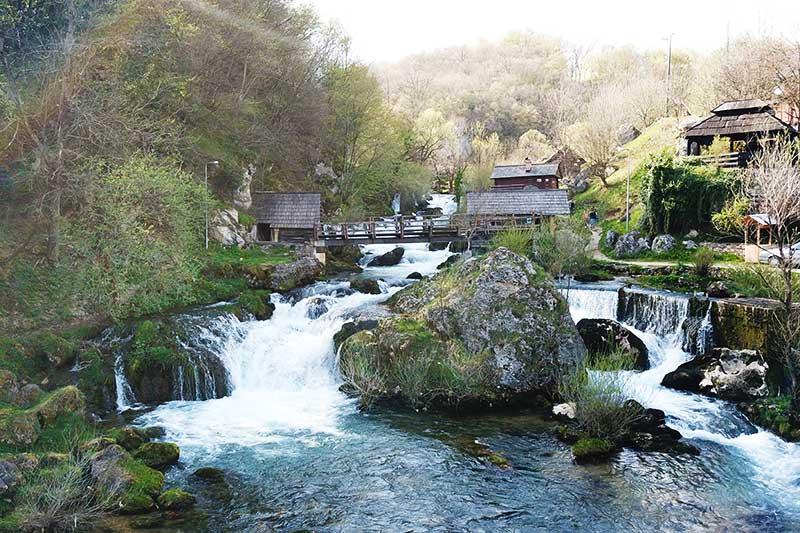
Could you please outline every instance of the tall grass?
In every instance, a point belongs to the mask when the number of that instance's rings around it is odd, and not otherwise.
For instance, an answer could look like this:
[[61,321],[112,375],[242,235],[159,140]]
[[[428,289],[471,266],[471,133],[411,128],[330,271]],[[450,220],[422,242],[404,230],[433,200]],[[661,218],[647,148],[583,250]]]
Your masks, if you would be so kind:
[[495,234],[490,241],[490,248],[493,250],[501,247],[506,248],[515,253],[527,257],[531,256],[534,233],[533,229],[521,227],[513,226],[505,229]]
[[590,370],[585,363],[578,366],[575,371],[562,376],[559,386],[559,392],[564,401],[575,405],[575,421],[579,431],[591,437],[603,439],[613,442],[618,442],[628,433],[632,424],[642,414],[639,405],[631,402],[627,392],[628,374],[622,371],[628,369],[632,364],[630,356],[616,349],[607,356],[594,358],[592,365],[594,370]]

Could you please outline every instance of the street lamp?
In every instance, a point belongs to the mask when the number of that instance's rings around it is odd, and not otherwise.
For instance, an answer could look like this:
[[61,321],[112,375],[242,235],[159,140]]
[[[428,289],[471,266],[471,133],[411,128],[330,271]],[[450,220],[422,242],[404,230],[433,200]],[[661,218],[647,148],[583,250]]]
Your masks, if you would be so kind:
[[205,232],[205,249],[208,250],[209,246],[209,228],[208,205],[208,198],[209,194],[208,189],[208,169],[210,165],[218,166],[220,161],[214,160],[215,161],[205,162],[205,195],[204,210]]

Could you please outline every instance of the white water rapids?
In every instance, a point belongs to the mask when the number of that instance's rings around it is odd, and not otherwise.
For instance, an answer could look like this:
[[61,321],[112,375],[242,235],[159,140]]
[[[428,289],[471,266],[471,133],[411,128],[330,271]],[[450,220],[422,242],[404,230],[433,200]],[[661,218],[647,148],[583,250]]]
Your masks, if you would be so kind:
[[[451,254],[447,251],[430,252],[425,245],[406,245],[403,261],[395,267],[366,268],[365,275],[381,279],[383,295],[352,294],[346,281],[320,283],[295,293],[291,298],[274,296],[275,311],[271,320],[240,323],[231,320],[227,326],[234,334],[227,335],[218,352],[229,374],[230,396],[204,401],[173,401],[137,418],[137,424],[163,426],[169,439],[181,445],[183,461],[227,455],[238,445],[260,456],[296,455],[321,446],[337,446],[338,438],[348,437],[343,420],[356,412],[355,402],[339,391],[340,383],[332,337],[346,321],[357,315],[374,316],[374,308],[407,283],[406,276],[415,271],[429,276]],[[629,393],[644,405],[664,410],[669,424],[702,448],[705,455],[709,446],[726,450],[744,466],[752,485],[762,486],[793,507],[800,496],[800,448],[749,424],[730,403],[660,387],[663,376],[691,357],[681,349],[680,326],[687,314],[687,303],[678,296],[656,295],[650,309],[632,314],[627,325],[649,346],[651,370],[630,373]],[[618,296],[615,290],[570,289],[569,300],[572,318],[617,318]],[[392,249],[391,245],[365,247],[368,253],[379,254]],[[453,199],[442,198],[444,207]]]
[[[230,335],[220,354],[229,375],[231,394],[227,397],[205,401],[177,401],[162,405],[140,418],[139,422],[164,426],[171,438],[183,445],[201,445],[206,448],[226,444],[253,445],[293,439],[311,444],[320,435],[339,434],[338,422],[341,417],[356,410],[352,401],[339,391],[341,383],[336,367],[333,336],[349,318],[384,301],[407,283],[406,276],[414,271],[428,276],[452,254],[447,250],[430,252],[425,244],[404,246],[405,254],[400,264],[392,267],[366,267],[364,275],[381,279],[383,294],[369,295],[350,291],[348,282],[323,282],[303,289],[293,299],[274,294],[275,312],[270,320],[230,324],[239,330],[236,335]],[[366,246],[367,259],[393,249],[393,245]]]
[[[645,406],[663,410],[667,415],[667,423],[687,438],[708,441],[730,448],[753,466],[753,476],[755,480],[791,500],[800,498],[800,446],[786,442],[768,431],[753,426],[728,402],[662,387],[661,382],[664,376],[692,357],[681,349],[681,326],[688,313],[688,300],[679,296],[653,295],[653,306],[630,319],[640,325],[646,323],[651,325],[641,331],[627,322],[625,326],[643,340],[649,351],[651,369],[640,372],[629,372],[627,385],[630,395]],[[571,289],[568,296],[571,314],[576,323],[583,318],[601,318],[617,320],[618,294],[616,290]],[[671,329],[672,333],[660,334],[662,329]]]

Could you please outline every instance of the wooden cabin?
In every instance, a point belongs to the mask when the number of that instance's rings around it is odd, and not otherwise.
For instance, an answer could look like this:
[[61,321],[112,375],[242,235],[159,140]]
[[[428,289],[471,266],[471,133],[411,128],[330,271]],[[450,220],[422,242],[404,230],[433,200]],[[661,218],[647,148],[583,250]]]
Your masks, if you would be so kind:
[[321,213],[321,194],[310,192],[280,193],[269,192],[256,192],[252,194],[253,200],[253,208],[256,218],[256,240],[275,242],[306,242],[314,239],[314,232],[316,225],[320,223]]
[[492,189],[498,190],[503,189],[523,189],[527,188],[546,189],[558,189],[562,175],[560,162],[553,162],[534,164],[527,157],[523,165],[500,165],[495,167],[491,175]]
[[517,190],[477,192],[470,192],[466,194],[467,214],[474,222],[477,218],[487,220],[494,218],[501,219],[512,219],[521,223],[533,224],[550,217],[568,215],[572,212],[567,189],[551,189],[549,190]]
[[724,102],[713,110],[711,115],[685,131],[686,154],[690,156],[700,156],[704,147],[710,146],[716,137],[728,139],[730,153],[741,155],[735,160],[736,166],[745,166],[751,154],[759,150],[763,142],[773,139],[783,133],[793,138],[797,136],[797,130],[792,126],[778,117],[770,104],[760,99],[750,99]]

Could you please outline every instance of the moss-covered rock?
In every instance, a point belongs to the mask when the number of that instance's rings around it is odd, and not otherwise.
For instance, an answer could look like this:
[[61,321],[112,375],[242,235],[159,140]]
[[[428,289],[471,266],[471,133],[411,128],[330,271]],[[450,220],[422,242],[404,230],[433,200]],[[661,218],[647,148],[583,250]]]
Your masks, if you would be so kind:
[[77,365],[78,387],[84,394],[88,403],[95,408],[107,410],[112,410],[116,408],[116,388],[113,355],[101,352],[97,347],[89,346],[79,352]]
[[225,483],[225,474],[223,470],[217,468],[209,467],[203,467],[196,470],[192,473],[192,476],[203,481],[210,483]]
[[8,445],[12,447],[26,447],[35,443],[39,438],[42,428],[36,413],[28,410],[8,409],[0,409],[0,444]]
[[149,442],[142,445],[134,452],[133,456],[151,468],[160,469],[164,469],[178,462],[180,451],[179,447],[175,443],[161,442]]
[[136,394],[137,399],[143,403],[154,404],[161,403],[172,399],[173,384],[173,376],[182,365],[188,364],[188,360],[185,354],[179,349],[176,336],[169,326],[160,321],[145,320],[136,325],[130,350],[125,360],[125,368],[128,379]]
[[130,427],[114,428],[109,434],[112,439],[128,451],[132,451],[137,449],[145,443],[149,439],[141,429]]
[[38,334],[33,340],[32,346],[37,356],[44,358],[51,365],[60,368],[73,361],[77,352],[76,344],[62,337],[49,332]]
[[762,399],[751,403],[743,403],[738,406],[745,414],[750,421],[775,433],[782,438],[791,442],[800,442],[800,414],[792,409],[790,396],[776,396]]
[[16,376],[12,371],[0,369],[0,403],[5,403],[16,404],[20,387]]
[[599,463],[607,461],[617,450],[616,446],[608,440],[596,438],[582,438],[575,443],[572,447],[572,451],[575,461],[580,464],[584,464]]
[[184,510],[192,507],[196,502],[196,498],[192,495],[179,488],[175,488],[163,492],[158,498],[158,504],[160,508],[169,511],[173,511]]
[[245,311],[259,320],[268,320],[273,314],[275,307],[270,300],[270,292],[263,290],[249,290],[241,294],[238,301],[238,305]]
[[375,331],[363,331],[352,336],[342,345],[340,367],[351,392],[359,394],[366,405],[377,399],[397,398],[414,407],[433,405],[451,407],[466,403],[495,407],[506,404],[537,401],[540,394],[553,394],[559,373],[573,369],[586,355],[586,349],[568,313],[568,307],[548,276],[525,258],[501,248],[478,260],[468,261],[400,291],[387,302],[398,315],[381,320]]
[[85,407],[85,400],[80,390],[74,386],[67,386],[50,393],[35,409],[40,422],[43,427],[53,424],[57,418],[63,415],[83,415]]
[[350,281],[350,287],[354,290],[366,294],[381,294],[381,289],[376,279],[356,277]]

